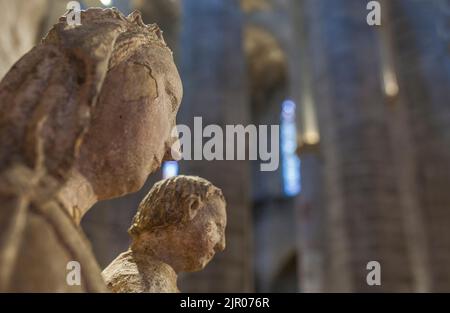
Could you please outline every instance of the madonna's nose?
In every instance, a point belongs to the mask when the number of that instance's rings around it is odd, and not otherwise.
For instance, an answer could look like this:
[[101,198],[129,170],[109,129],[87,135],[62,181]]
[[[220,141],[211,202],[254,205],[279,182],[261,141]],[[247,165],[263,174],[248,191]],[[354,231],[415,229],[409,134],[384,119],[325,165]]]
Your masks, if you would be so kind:
[[180,146],[180,143],[178,137],[174,138],[172,138],[166,146],[166,152],[163,158],[163,161],[179,161],[182,157]]
[[224,234],[221,238],[221,240],[216,244],[215,249],[214,247],[215,252],[222,252],[225,248],[226,246],[225,237]]

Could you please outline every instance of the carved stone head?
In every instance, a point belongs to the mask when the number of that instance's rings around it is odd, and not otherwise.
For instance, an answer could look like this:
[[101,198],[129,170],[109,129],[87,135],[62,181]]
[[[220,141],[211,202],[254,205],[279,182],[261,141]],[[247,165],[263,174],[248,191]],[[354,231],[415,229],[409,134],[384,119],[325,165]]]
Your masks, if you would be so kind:
[[223,251],[225,247],[226,204],[221,190],[206,180],[199,177],[189,176],[177,176],[156,183],[141,203],[129,231],[133,239],[132,249],[148,252],[153,256],[172,266],[176,272],[187,272],[198,271],[204,268],[217,252]]
[[42,41],[18,62],[14,66],[0,84],[0,165],[0,171],[6,170],[14,164],[19,163],[65,183],[74,168],[90,182],[98,200],[113,198],[138,190],[144,183],[148,175],[160,166],[164,157],[170,155],[170,148],[175,139],[170,137],[182,96],[182,85],[170,50],[165,43],[158,26],[144,24],[138,11],[126,16],[115,9],[92,8],[81,12],[81,26],[68,25],[66,16],[61,17]]
[[139,14],[127,17],[127,31],[120,33],[116,38],[109,62],[107,71],[92,118],[91,126],[82,145],[80,161],[82,174],[88,177],[99,199],[111,198],[139,190],[146,180],[149,174],[159,168],[164,157],[169,155],[172,143],[171,132],[176,124],[176,116],[182,97],[182,84],[170,50],[166,45],[157,26],[143,24]]

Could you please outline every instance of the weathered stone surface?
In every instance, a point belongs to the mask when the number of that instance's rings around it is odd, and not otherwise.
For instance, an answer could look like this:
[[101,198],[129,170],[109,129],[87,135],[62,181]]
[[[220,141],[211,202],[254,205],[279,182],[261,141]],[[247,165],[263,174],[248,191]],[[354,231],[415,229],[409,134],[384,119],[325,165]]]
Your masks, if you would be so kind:
[[190,272],[202,270],[211,260],[216,252],[225,250],[225,234],[226,220],[225,201],[221,191],[209,182],[201,178],[193,176],[177,176],[156,183],[139,206],[138,211],[129,232],[132,237],[132,243],[129,250],[119,255],[103,272],[103,276],[110,290],[114,292],[178,292],[177,281],[177,274],[181,272]]
[[[88,243],[78,225],[83,214],[98,200],[116,197],[139,189],[148,175],[158,168],[171,143],[170,133],[181,100],[182,86],[170,51],[166,46],[156,25],[144,26],[138,12],[126,17],[114,9],[91,9],[81,13],[82,26],[69,27],[63,16],[42,42],[15,64],[0,84],[0,197],[2,205],[0,216],[0,291],[107,291],[99,269]],[[69,261],[77,261],[81,264],[82,286],[69,286],[66,282],[66,266]]]

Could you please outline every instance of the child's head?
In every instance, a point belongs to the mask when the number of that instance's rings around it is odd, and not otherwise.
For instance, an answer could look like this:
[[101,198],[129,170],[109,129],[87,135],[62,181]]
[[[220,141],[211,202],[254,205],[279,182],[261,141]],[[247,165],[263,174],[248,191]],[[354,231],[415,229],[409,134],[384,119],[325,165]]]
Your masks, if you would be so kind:
[[146,249],[150,249],[159,257],[171,265],[177,271],[195,271],[203,269],[217,251],[221,251],[225,248],[226,204],[221,190],[206,180],[199,177],[189,176],[177,176],[157,182],[140,204],[129,231],[133,239],[133,246]]

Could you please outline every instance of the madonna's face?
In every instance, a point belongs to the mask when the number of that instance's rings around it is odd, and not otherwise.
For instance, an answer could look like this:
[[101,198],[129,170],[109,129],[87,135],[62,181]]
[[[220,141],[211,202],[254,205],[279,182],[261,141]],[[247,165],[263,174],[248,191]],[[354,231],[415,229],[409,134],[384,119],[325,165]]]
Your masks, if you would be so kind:
[[81,147],[79,165],[80,172],[91,182],[95,192],[100,200],[116,197],[139,190],[150,174],[160,167],[164,155],[168,152],[173,141],[171,137],[171,130],[176,124],[175,120],[182,96],[182,84],[171,53],[167,49],[155,44],[140,49],[131,57],[110,69],[107,74],[93,114],[90,128]]

